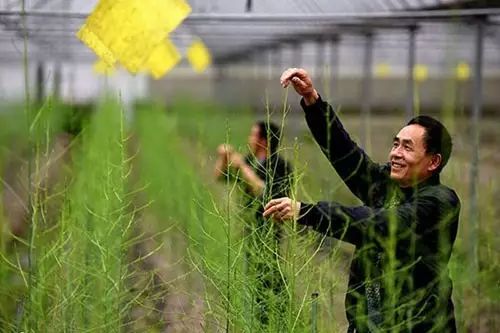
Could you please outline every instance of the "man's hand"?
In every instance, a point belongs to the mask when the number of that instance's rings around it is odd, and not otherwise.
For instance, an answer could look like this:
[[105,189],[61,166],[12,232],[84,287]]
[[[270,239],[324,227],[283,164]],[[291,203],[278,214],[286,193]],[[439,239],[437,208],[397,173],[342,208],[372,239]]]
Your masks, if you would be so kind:
[[290,68],[285,70],[281,76],[280,81],[281,85],[285,88],[291,83],[298,94],[303,97],[306,105],[311,105],[315,103],[319,97],[319,95],[315,89],[314,89],[312,81],[308,73],[304,69],[300,68]]
[[264,208],[263,217],[271,217],[277,221],[281,221],[297,219],[300,211],[301,203],[293,200],[287,197],[281,197],[283,198],[274,199],[268,202]]

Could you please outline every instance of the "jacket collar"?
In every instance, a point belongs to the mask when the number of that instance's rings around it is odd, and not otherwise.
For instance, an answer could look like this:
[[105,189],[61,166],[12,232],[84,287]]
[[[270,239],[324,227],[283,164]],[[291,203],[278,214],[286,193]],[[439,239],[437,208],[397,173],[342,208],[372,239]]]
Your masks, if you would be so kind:
[[440,184],[440,177],[439,173],[437,173],[432,175],[432,176],[421,182],[417,183],[414,185],[410,187],[400,188],[403,193],[407,196],[412,195],[416,192],[425,188],[429,186],[436,185]]

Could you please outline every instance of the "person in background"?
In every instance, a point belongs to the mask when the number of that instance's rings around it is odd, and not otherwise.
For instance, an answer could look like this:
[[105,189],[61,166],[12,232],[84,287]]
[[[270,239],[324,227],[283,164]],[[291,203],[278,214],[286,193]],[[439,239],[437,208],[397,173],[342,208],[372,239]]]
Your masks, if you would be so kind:
[[290,68],[281,75],[281,86],[286,87],[291,84],[302,98],[301,103],[308,126],[321,149],[337,172],[352,192],[362,201],[362,205],[354,207],[346,206],[336,202],[302,203],[286,197],[270,200],[265,207],[264,216],[280,221],[296,220],[300,224],[310,226],[319,232],[353,243],[356,247],[345,304],[349,325],[348,332],[456,332],[452,294],[452,286],[447,267],[457,232],[460,207],[460,202],[456,192],[440,183],[440,174],[447,163],[452,149],[451,137],[446,128],[437,120],[428,116],[419,116],[412,119],[394,136],[388,163],[380,165],[373,162],[361,148],[352,140],[332,107],[324,101],[315,89],[308,73],[304,69]]
[[[12,235],[12,239],[29,237],[29,231],[31,223],[31,216],[29,196],[42,194],[50,198],[45,204],[50,213],[49,217],[58,216],[58,210],[61,204],[62,197],[60,187],[64,188],[69,177],[67,173],[72,163],[71,148],[75,144],[75,140],[89,121],[92,112],[86,105],[76,106],[70,108],[58,110],[61,115],[61,123],[56,134],[50,140],[50,149],[42,149],[42,153],[38,156],[17,156],[18,152],[12,152],[5,171],[1,178],[0,184],[4,189],[1,200],[7,224],[8,234]],[[30,158],[33,166],[30,174],[29,162]]]
[[263,209],[263,203],[271,199],[290,195],[292,176],[291,165],[279,155],[278,151],[281,135],[279,127],[273,123],[259,121],[252,126],[248,139],[249,154],[244,156],[227,144],[221,144],[217,149],[218,156],[215,166],[214,175],[217,179],[222,180],[235,177],[242,187],[242,198],[243,210],[246,216],[245,237],[246,237],[245,264],[247,274],[253,281],[254,288],[252,296],[256,316],[262,325],[267,326],[271,320],[275,321],[281,321],[287,310],[287,297],[284,280],[277,264],[280,236],[280,226],[265,223],[262,217]]

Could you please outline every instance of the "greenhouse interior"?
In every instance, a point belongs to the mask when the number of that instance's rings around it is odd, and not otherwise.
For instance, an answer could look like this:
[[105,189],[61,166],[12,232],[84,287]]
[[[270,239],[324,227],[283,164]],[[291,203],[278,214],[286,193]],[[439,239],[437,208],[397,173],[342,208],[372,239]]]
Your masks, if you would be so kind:
[[500,333],[500,159],[500,78],[500,0],[481,0],[0,0],[0,332],[420,332]]

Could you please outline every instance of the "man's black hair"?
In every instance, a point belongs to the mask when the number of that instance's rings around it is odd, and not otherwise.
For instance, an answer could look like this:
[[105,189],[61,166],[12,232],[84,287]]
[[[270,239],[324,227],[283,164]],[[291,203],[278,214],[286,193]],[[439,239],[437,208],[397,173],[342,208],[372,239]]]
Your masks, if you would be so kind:
[[407,125],[416,124],[422,126],[425,130],[424,143],[427,153],[434,154],[440,154],[442,159],[437,171],[439,173],[444,168],[448,161],[452,150],[452,139],[446,127],[439,121],[429,116],[421,115],[410,120]]
[[270,155],[275,153],[278,148],[281,133],[280,129],[275,123],[263,121],[259,121],[254,125],[257,125],[259,129],[259,137],[266,140],[268,142],[268,146]]

